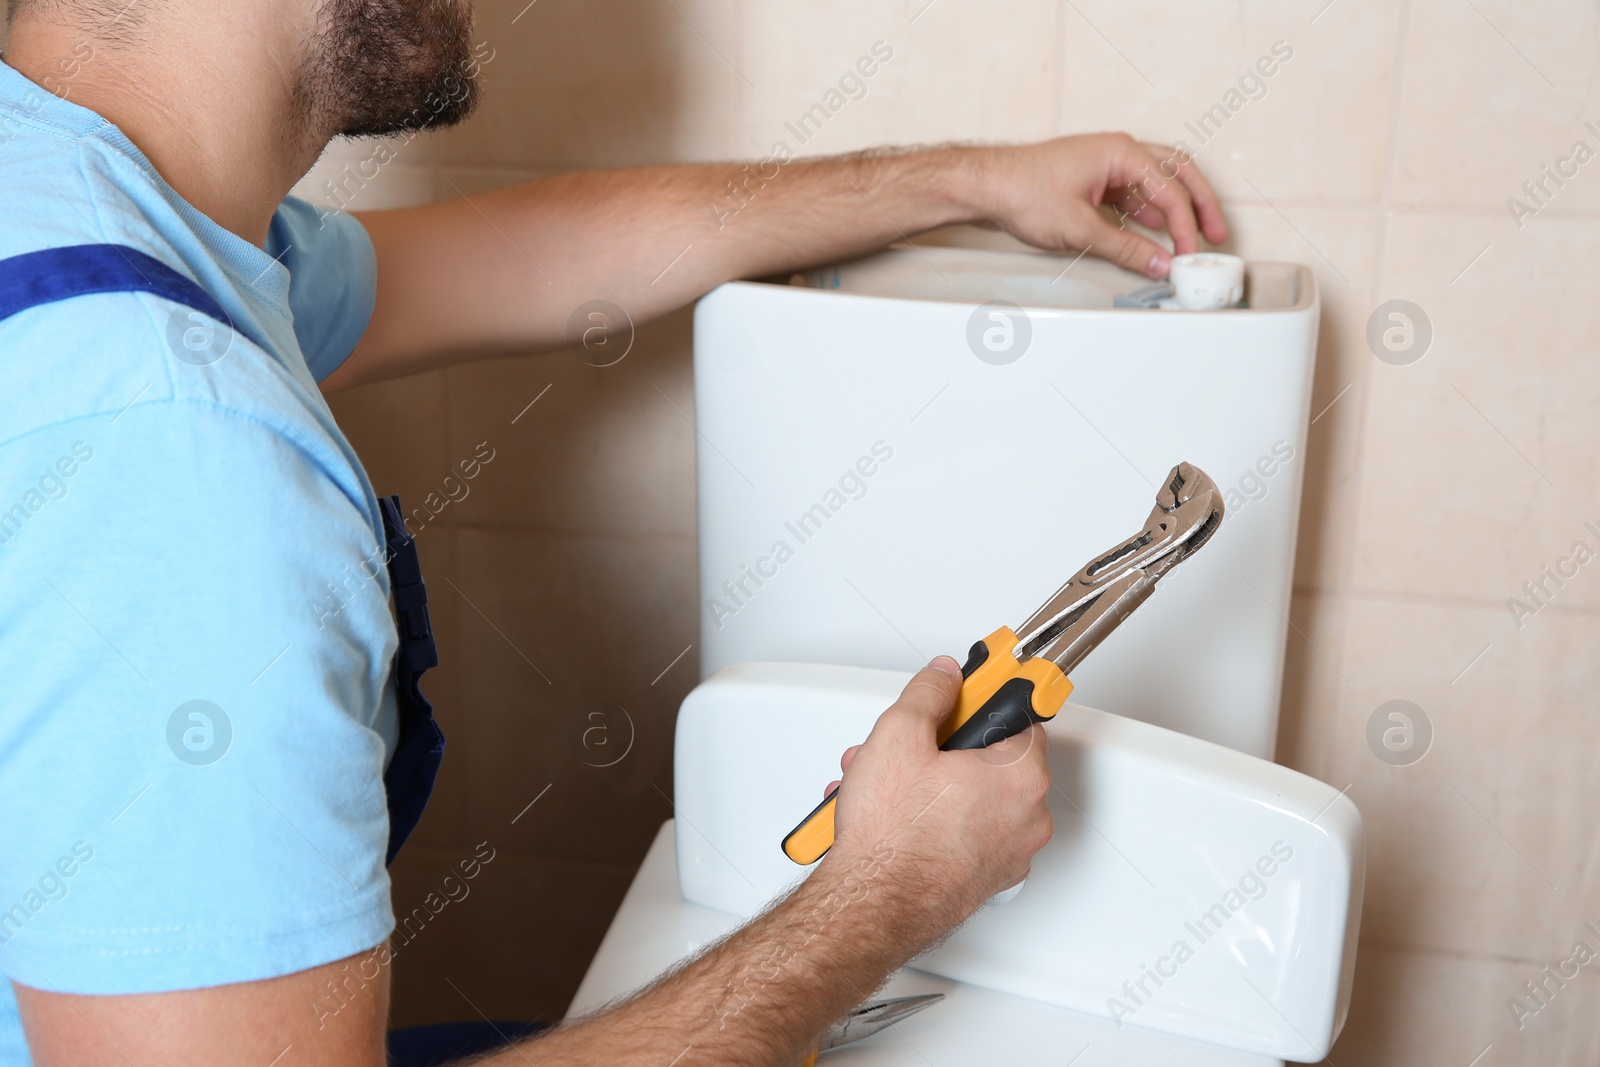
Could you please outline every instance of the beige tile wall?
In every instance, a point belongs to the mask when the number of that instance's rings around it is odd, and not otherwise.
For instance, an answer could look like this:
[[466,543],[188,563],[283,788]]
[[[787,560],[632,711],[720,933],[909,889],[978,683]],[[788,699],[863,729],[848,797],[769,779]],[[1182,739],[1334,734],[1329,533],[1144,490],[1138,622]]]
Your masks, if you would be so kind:
[[[1355,1009],[1332,1061],[1348,1065],[1600,1063],[1600,983],[1590,967],[1517,1025],[1508,1001],[1600,925],[1600,563],[1583,567],[1519,628],[1506,601],[1600,526],[1600,302],[1592,297],[1600,233],[1600,160],[1586,165],[1518,227],[1505,202],[1580,139],[1599,150],[1595,7],[1572,0],[1324,0],[1196,4],[1188,0],[814,0],[808,4],[726,0],[485,0],[479,29],[495,47],[483,113],[464,129],[420,140],[362,193],[361,207],[461,195],[563,168],[756,155],[875,39],[891,42],[896,58],[809,148],[829,153],[881,142],[1027,138],[1113,127],[1192,146],[1226,199],[1238,252],[1311,264],[1325,301],[1279,758],[1349,791],[1368,819],[1371,859]],[[422,898],[446,866],[486,839],[498,850],[474,892],[408,946],[398,973],[398,1019],[559,1015],[668,802],[672,712],[695,678],[693,432],[675,408],[691,410],[688,315],[642,329],[628,360],[601,371],[562,353],[506,359],[339,396],[334,404],[381,488],[419,499],[483,441],[497,457],[421,537],[448,664],[432,682],[454,743],[436,803],[397,874],[397,907]],[[1403,768],[1378,761],[1365,740],[1373,709],[1398,697],[1422,706],[1436,734],[1426,758]],[[1374,307],[1396,297],[1420,304],[1434,331],[1424,358],[1404,367],[1378,361],[1363,338]],[[1203,145],[1189,128],[1280,40],[1294,53]]]

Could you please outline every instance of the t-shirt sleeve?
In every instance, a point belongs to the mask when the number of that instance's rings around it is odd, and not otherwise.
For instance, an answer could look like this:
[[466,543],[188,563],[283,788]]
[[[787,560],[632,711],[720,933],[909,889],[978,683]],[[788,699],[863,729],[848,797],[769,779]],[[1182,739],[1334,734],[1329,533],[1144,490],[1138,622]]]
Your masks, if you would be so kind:
[[386,692],[395,644],[383,556],[360,493],[331,474],[325,444],[202,400],[139,403],[115,414],[50,425],[0,447],[0,811],[0,972],[29,986],[88,994],[156,992],[266,978],[344,958],[381,943],[393,926],[384,861],[388,824],[382,778],[386,747],[370,723]]
[[286,265],[290,275],[290,301],[296,334],[313,377],[320,382],[333,373],[348,358],[370,322],[376,299],[376,258],[372,242],[362,224],[350,213],[320,210],[305,201],[292,197],[283,201],[274,216],[265,250]]

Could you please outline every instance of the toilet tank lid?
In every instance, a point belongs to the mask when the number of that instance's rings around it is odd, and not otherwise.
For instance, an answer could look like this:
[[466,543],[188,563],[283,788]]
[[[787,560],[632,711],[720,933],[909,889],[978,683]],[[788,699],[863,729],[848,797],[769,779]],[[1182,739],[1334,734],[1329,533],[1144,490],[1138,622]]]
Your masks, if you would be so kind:
[[[1045,253],[958,247],[929,247],[920,242],[914,247],[902,243],[868,256],[791,275],[789,285],[843,295],[967,304],[1003,299],[1024,307],[1047,309],[1102,310],[1125,314],[1138,309],[1115,308],[1115,298],[1149,283],[1149,279],[1097,258]],[[1307,266],[1287,262],[1247,261],[1244,307],[1227,314],[1249,314],[1304,310],[1315,300],[1314,278]],[[747,282],[734,285],[767,285],[771,282]]]

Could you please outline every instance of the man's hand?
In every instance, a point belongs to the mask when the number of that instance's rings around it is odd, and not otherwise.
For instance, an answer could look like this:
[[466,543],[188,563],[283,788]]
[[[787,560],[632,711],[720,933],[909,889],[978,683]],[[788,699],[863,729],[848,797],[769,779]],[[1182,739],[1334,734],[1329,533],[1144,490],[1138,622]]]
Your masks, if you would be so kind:
[[353,355],[322,386],[327,390],[449,365],[484,355],[572,346],[573,312],[598,299],[621,307],[627,329],[681,307],[728,280],[774,275],[861,255],[938,227],[966,222],[997,227],[1050,252],[1086,251],[1151,277],[1164,277],[1170,260],[1165,249],[1124,225],[1128,219],[1170,234],[1177,253],[1196,251],[1200,234],[1215,243],[1227,237],[1217,197],[1190,158],[1169,148],[1140,144],[1126,134],[1093,134],[1019,146],[962,146],[865,152],[836,158],[690,165],[570,173],[468,199],[362,216],[378,255],[378,295],[371,325]]
[[[1129,218],[1152,230],[1168,230],[1177,255],[1197,251],[1199,234],[1215,244],[1227,238],[1226,224],[1216,194],[1187,153],[1170,147],[1140,143],[1124,133],[1105,133],[1065,137],[1033,145],[979,149],[969,196],[990,223],[1035,246],[1052,251],[1086,250],[1153,278],[1165,278],[1171,261],[1168,251],[1124,225]],[[1100,210],[1103,205],[1116,211],[1114,222]]]
[[991,895],[1024,879],[1032,857],[1050,838],[1053,824],[1046,800],[1051,785],[1045,759],[1048,743],[1042,725],[981,750],[941,752],[936,743],[936,730],[952,709],[962,682],[959,665],[950,657],[940,657],[911,679],[899,700],[881,716],[864,745],[849,749],[841,763],[845,772],[836,814],[837,842],[823,864],[856,869],[865,858],[884,870],[895,903],[904,913],[884,916],[914,952],[943,936],[970,915]]

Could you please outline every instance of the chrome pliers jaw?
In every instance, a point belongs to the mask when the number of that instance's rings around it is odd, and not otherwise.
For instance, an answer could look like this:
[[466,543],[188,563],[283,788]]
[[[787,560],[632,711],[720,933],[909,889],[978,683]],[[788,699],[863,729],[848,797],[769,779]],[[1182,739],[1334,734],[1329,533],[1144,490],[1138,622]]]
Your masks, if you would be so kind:
[[1088,563],[1018,628],[1017,659],[1036,657],[1052,661],[1068,674],[1150,595],[1161,578],[1205,544],[1219,527],[1224,514],[1223,496],[1209,476],[1189,463],[1179,463],[1169,474],[1142,531]]
[[856,1009],[819,1042],[818,1049],[824,1051],[861,1040],[897,1023],[944,999],[944,993],[935,993],[899,997],[868,1003]]

